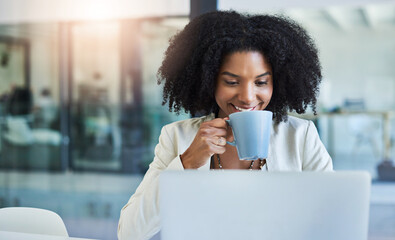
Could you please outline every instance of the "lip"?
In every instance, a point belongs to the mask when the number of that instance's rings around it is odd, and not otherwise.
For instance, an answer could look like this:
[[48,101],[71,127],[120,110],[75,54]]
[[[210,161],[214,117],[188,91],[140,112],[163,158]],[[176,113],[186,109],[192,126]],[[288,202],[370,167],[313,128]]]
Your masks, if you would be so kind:
[[257,107],[259,104],[256,105],[252,107],[242,107],[236,106],[233,104],[231,104],[233,108],[235,111],[236,112],[250,111],[254,111]]

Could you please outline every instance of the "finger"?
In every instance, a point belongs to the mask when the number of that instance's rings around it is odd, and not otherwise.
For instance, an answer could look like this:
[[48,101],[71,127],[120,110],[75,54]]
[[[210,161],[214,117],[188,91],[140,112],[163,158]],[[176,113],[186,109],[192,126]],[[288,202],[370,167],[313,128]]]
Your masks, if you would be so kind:
[[220,137],[216,136],[218,137],[213,138],[213,143],[218,146],[225,146],[226,144],[226,138],[224,137]]
[[221,118],[217,118],[215,119],[214,119],[205,123],[209,124],[208,125],[213,127],[226,129],[227,128],[227,124],[225,120]]
[[214,136],[221,137],[227,138],[226,137],[227,135],[227,131],[224,129],[216,129],[214,132]]
[[210,149],[213,154],[221,154],[225,152],[226,151],[226,147],[224,146],[220,146],[213,143],[210,144]]
[[226,129],[213,127],[209,126],[207,127],[202,127],[200,130],[200,134],[201,132],[202,136],[210,136],[224,137],[228,134],[227,133]]

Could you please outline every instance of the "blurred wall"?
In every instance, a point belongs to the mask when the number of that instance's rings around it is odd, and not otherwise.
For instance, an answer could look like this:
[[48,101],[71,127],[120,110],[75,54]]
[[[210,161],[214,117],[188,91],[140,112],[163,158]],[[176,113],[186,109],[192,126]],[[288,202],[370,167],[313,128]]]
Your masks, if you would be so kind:
[[143,1],[133,0],[86,0],[82,1],[76,0],[59,0],[55,1],[51,0],[0,0],[0,22],[4,23],[11,22],[26,22],[49,21],[87,20],[123,18],[153,17],[164,16],[185,16],[189,15],[189,11],[190,5],[188,0],[147,0]]
[[233,9],[234,10],[244,12],[257,13],[261,11],[274,10],[299,7],[304,8],[309,8],[326,7],[336,5],[348,6],[357,5],[361,5],[371,3],[390,2],[394,2],[394,0],[329,0],[325,1],[309,0],[278,0],[274,1],[266,0],[247,0],[243,1],[235,0],[218,0],[218,9],[223,10]]

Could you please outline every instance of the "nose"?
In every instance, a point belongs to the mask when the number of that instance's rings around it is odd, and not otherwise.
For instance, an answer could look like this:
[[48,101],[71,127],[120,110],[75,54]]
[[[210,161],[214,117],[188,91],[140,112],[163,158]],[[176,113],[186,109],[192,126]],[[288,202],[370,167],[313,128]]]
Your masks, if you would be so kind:
[[244,105],[250,105],[250,104],[255,101],[256,95],[255,91],[254,86],[248,85],[246,85],[241,87],[238,96],[238,100]]

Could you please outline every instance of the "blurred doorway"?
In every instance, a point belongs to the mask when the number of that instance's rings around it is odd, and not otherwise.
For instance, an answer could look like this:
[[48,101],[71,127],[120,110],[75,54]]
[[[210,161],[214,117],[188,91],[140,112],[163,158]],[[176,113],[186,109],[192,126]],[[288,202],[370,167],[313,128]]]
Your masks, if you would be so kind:
[[121,168],[121,138],[119,122],[120,118],[120,96],[119,92],[121,84],[120,61],[120,24],[117,20],[112,22],[78,23],[72,24],[70,33],[71,45],[71,123],[70,132],[72,160],[71,163],[72,167],[77,170],[105,170],[119,171]]

